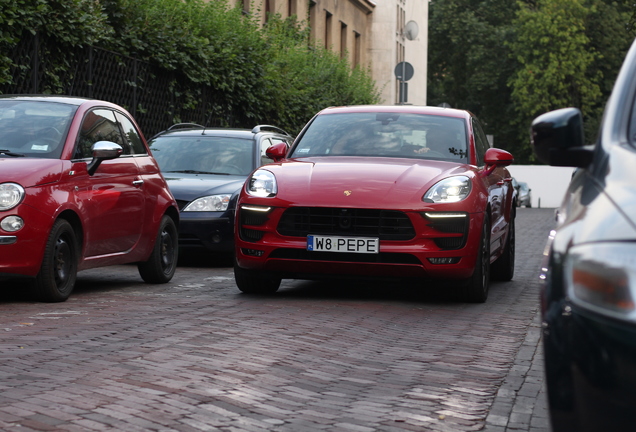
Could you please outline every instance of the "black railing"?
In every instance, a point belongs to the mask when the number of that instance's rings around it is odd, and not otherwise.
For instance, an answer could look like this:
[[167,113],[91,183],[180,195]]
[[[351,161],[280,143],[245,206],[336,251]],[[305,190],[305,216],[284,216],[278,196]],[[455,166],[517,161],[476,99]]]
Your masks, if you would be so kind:
[[85,97],[105,100],[124,106],[135,118],[147,138],[177,122],[184,121],[215,126],[240,126],[233,123],[230,115],[218,115],[219,108],[213,105],[215,91],[211,87],[193,83],[177,72],[166,70],[146,62],[96,47],[81,47],[68,50],[61,50],[49,45],[56,42],[28,33],[20,41],[10,55],[14,63],[11,70],[12,82],[0,85],[0,94],[37,94],[46,93]]

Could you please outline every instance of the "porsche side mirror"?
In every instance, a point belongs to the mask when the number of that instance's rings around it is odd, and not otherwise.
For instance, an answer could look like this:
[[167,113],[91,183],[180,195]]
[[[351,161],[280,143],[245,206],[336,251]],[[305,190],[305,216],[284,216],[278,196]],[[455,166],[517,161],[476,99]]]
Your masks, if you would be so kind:
[[93,157],[91,161],[87,166],[88,174],[92,176],[96,171],[102,161],[116,158],[120,156],[123,152],[123,148],[119,145],[113,142],[107,141],[99,141],[94,143],[91,148]]
[[582,113],[576,108],[564,108],[542,114],[533,121],[531,127],[531,143],[535,154],[540,161],[553,166],[587,167],[591,163],[592,159],[594,146],[585,146],[584,139]]
[[278,162],[285,158],[286,154],[287,154],[288,148],[286,143],[279,143],[273,145],[266,149],[266,156],[271,159],[275,162]]
[[484,161],[487,166],[506,166],[510,165],[514,162],[514,158],[511,153],[501,149],[495,148],[489,148],[486,152],[484,157]]

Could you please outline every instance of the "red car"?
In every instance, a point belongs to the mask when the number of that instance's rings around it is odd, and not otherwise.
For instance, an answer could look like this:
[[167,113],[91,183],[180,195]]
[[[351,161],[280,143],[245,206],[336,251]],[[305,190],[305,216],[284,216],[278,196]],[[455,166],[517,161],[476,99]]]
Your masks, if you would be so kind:
[[78,271],[101,266],[137,262],[141,277],[148,283],[165,283],[171,279],[176,269],[179,210],[134,120],[123,108],[108,102],[59,96],[1,96],[0,101],[0,279],[28,277],[36,296],[41,301],[65,301],[72,292]]
[[325,109],[316,115],[303,129],[288,152],[284,145],[271,146],[267,153],[276,162],[257,169],[248,177],[238,201],[235,229],[236,259],[234,271],[238,288],[245,293],[275,293],[283,278],[308,279],[331,277],[384,277],[449,280],[465,301],[485,302],[490,279],[509,280],[513,277],[515,249],[514,243],[515,193],[507,167],[514,161],[512,155],[504,150],[491,148],[477,118],[467,111],[432,107],[400,106],[352,106]]

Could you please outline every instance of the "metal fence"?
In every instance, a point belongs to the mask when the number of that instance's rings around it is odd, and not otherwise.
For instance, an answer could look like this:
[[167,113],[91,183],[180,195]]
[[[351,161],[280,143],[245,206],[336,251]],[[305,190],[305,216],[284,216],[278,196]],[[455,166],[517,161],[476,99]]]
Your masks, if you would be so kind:
[[173,124],[177,120],[217,126],[234,126],[229,116],[210,118],[210,113],[219,110],[213,106],[214,90],[208,86],[195,85],[177,72],[169,71],[140,60],[95,47],[60,49],[53,40],[28,33],[20,41],[10,55],[14,64],[11,71],[12,83],[0,84],[0,94],[37,94],[46,93],[85,97],[106,100],[123,106],[135,117],[145,135],[149,137]]

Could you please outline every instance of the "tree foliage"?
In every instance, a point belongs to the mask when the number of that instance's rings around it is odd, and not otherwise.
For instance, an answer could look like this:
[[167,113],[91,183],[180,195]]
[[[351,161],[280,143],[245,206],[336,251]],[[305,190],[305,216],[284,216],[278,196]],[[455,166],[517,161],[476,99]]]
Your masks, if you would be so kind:
[[[91,45],[110,50],[154,64],[183,78],[174,87],[179,87],[183,102],[191,108],[199,104],[202,89],[213,92],[213,103],[207,108],[213,117],[225,119],[225,125],[250,127],[257,123],[276,124],[296,133],[316,111],[330,105],[377,102],[378,94],[368,72],[351,68],[349,64],[324,49],[309,48],[307,32],[293,20],[282,21],[279,17],[272,17],[264,29],[252,17],[244,15],[240,8],[231,8],[225,0],[204,1],[200,0],[0,0],[0,84],[10,82],[12,62],[7,54],[27,31],[38,34],[40,39],[47,41],[46,46],[61,50],[76,46]],[[46,73],[61,77],[68,64],[63,61],[49,67]]]
[[477,0],[434,0],[430,3],[429,44],[429,92],[431,105],[446,102],[455,107],[470,109],[486,123],[486,133],[494,135],[496,146],[511,150],[518,164],[534,162],[528,139],[528,129],[533,117],[546,111],[567,106],[577,106],[584,112],[588,142],[593,140],[604,106],[625,54],[635,34],[632,18],[634,10],[633,2],[608,0],[525,0],[521,1]]

